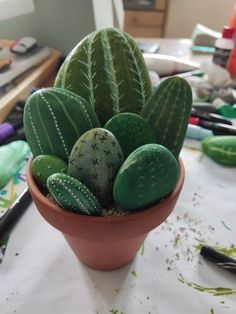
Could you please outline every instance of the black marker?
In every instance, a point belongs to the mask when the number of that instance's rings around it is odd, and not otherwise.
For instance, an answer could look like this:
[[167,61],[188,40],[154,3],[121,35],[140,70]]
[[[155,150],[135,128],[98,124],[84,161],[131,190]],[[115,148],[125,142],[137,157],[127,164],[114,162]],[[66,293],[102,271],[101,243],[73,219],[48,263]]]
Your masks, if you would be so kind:
[[191,116],[197,117],[204,120],[212,122],[221,123],[225,124],[232,125],[232,122],[228,119],[224,118],[220,115],[213,113],[205,112],[198,110],[192,107]]
[[6,240],[10,233],[12,229],[20,218],[31,202],[32,200],[31,195],[27,187],[24,191],[7,211],[0,219],[0,243],[2,243]]
[[204,257],[218,266],[232,273],[236,274],[236,260],[218,251],[211,247],[207,246],[203,246],[201,249],[200,254]]

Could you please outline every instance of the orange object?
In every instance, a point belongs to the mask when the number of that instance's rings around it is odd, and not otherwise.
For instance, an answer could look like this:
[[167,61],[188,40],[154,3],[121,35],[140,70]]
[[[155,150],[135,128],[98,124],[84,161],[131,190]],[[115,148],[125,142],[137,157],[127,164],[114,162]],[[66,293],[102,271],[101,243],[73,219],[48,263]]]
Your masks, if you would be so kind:
[[229,26],[235,29],[236,29],[236,4],[235,4],[232,15],[229,22]]
[[145,209],[122,216],[99,217],[82,215],[67,211],[52,202],[41,193],[34,180],[32,175],[31,168],[32,158],[28,161],[27,172],[27,181],[31,195],[40,214],[53,226],[62,232],[66,240],[74,252],[81,262],[89,267],[99,270],[112,270],[120,268],[124,266],[133,260],[148,234],[153,229],[160,225],[170,215],[174,208],[183,186],[185,173],[183,162],[179,158],[180,171],[180,175],[176,186],[172,193],[162,201],[155,204]]
[[234,33],[233,38],[234,43],[234,47],[231,52],[228,60],[227,67],[226,67],[228,71],[231,75],[232,77],[236,77],[236,33]]

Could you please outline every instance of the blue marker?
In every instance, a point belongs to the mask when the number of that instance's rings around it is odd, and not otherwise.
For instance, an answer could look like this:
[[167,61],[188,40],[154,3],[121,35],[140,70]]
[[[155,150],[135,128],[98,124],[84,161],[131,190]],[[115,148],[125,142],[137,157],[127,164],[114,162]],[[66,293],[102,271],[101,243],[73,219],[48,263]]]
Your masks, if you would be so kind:
[[202,128],[202,127],[196,125],[188,124],[188,128],[186,133],[186,137],[187,137],[198,140],[202,140],[206,138],[206,137],[213,136],[213,132],[211,130]]

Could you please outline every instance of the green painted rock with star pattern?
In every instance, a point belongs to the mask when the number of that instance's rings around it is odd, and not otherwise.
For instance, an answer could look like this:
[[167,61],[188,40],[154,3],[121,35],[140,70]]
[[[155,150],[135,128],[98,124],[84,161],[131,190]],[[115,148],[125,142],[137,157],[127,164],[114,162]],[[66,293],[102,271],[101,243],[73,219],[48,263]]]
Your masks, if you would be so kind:
[[101,128],[95,128],[84,133],[75,144],[71,152],[69,160],[68,171],[69,175],[73,176],[87,186],[98,199],[101,205],[105,207],[109,205],[112,201],[112,192],[114,180],[117,173],[124,159],[120,145],[115,136],[108,130]]

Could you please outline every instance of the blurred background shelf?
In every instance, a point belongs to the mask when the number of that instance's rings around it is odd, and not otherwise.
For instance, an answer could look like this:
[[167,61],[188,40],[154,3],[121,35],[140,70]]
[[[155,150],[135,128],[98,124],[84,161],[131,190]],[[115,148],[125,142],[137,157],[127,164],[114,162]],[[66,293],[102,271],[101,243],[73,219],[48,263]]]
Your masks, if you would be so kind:
[[[27,98],[31,91],[33,87],[52,86],[58,67],[61,58],[61,54],[57,49],[50,48],[50,56],[46,59],[35,66],[15,80],[15,84],[4,96],[0,97],[0,123],[4,121],[4,120],[19,100]],[[7,47],[11,45],[13,41],[0,39],[0,43],[3,47]]]
[[146,38],[162,37],[164,36],[167,14],[168,10],[168,0],[145,0],[147,1],[139,0],[123,0],[125,13],[124,30],[134,37],[142,37]]

